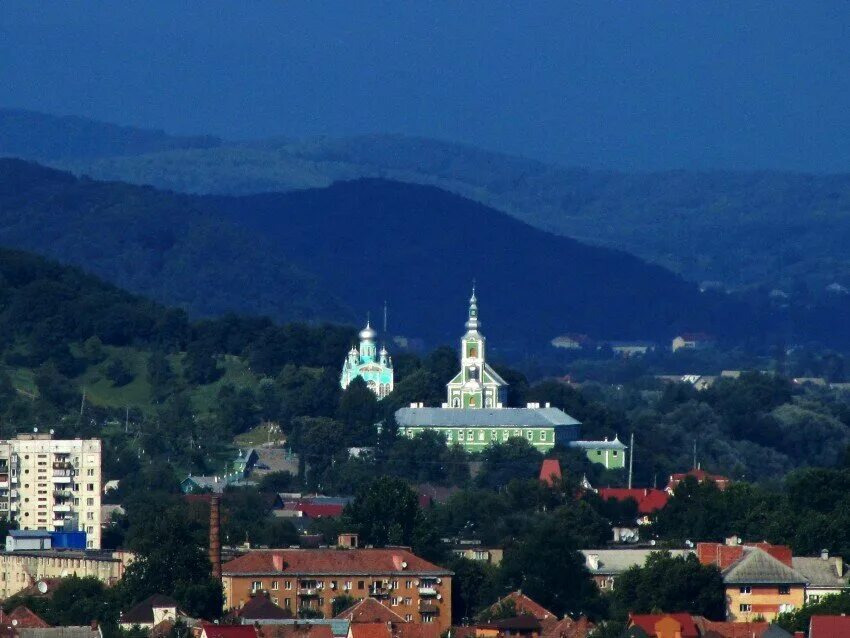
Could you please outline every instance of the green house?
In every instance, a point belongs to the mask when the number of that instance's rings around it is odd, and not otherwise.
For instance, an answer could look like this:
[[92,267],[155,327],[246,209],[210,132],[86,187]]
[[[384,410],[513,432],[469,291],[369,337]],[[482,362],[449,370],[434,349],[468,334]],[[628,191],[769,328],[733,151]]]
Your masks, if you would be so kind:
[[574,441],[568,444],[570,447],[579,449],[584,451],[588,459],[592,462],[602,464],[608,469],[621,469],[625,468],[626,462],[626,454],[627,446],[623,443],[615,435],[615,439],[609,441],[607,438],[602,441]]

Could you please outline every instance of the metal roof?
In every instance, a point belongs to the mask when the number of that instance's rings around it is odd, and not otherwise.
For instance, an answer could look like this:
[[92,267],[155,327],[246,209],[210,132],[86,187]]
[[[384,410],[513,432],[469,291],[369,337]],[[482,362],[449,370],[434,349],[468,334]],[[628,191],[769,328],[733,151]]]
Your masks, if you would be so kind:
[[[584,549],[580,550],[585,559],[585,566],[592,575],[618,575],[635,566],[643,568],[650,553],[668,552],[674,557],[685,557],[689,554],[693,554],[693,550],[653,548],[645,548],[627,549]],[[596,561],[591,560],[590,556],[596,556]]]
[[[810,587],[837,589],[850,587],[850,576],[841,559],[834,557],[823,558],[819,557],[792,557],[792,567],[807,579]],[[838,575],[837,566],[841,564],[842,574]]]
[[44,530],[24,530],[15,529],[7,531],[7,533],[14,538],[40,538],[51,537],[51,532]]
[[724,583],[733,585],[742,584],[806,584],[807,580],[803,575],[761,549],[753,547],[745,547],[743,557],[723,572]]
[[617,450],[624,450],[628,447],[617,439],[612,440],[596,441],[573,441],[569,443],[569,447],[594,450],[608,449]]
[[427,408],[408,408],[398,409],[394,416],[399,426],[406,427],[414,426],[433,427],[545,427],[567,425],[580,425],[579,421],[557,408]]

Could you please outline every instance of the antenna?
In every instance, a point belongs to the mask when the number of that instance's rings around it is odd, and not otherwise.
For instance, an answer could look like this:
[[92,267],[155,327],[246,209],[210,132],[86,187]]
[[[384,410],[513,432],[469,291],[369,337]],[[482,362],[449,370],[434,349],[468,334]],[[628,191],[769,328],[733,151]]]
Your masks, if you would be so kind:
[[388,306],[386,301],[385,299],[383,310],[383,334],[385,335],[387,334],[388,312]]
[[695,469],[697,468],[697,440],[695,437],[693,444],[693,463],[692,467]]
[[628,489],[632,489],[633,468],[634,448],[634,432],[632,431],[630,436],[629,459],[628,484]]

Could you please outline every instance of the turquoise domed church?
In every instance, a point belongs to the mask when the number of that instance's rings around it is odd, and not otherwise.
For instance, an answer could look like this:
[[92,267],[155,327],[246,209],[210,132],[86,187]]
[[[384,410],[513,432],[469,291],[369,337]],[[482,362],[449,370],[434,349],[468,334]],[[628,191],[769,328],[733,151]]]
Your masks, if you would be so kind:
[[367,325],[359,334],[360,343],[358,348],[352,347],[343,365],[340,383],[344,390],[354,379],[360,377],[365,381],[368,388],[376,395],[379,400],[385,397],[394,389],[394,374],[392,364],[392,360],[384,346],[378,353],[376,343],[377,334],[367,320]]

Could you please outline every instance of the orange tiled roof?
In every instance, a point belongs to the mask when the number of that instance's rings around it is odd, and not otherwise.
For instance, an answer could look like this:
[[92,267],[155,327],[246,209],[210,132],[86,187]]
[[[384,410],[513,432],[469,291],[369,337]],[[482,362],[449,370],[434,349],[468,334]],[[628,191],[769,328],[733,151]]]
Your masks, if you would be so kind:
[[743,622],[711,621],[701,616],[697,616],[693,618],[702,635],[710,631],[723,638],[759,638],[772,626],[767,622]]
[[551,487],[554,484],[555,480],[562,480],[562,473],[560,464],[558,459],[544,459],[542,463],[539,476],[539,480]]
[[678,622],[681,627],[681,638],[699,638],[698,629],[692,617],[686,613],[672,613],[668,614],[634,614],[630,615],[630,624],[638,626],[649,636],[656,636],[655,628],[656,623],[665,618],[671,618]]
[[223,574],[228,576],[289,573],[295,575],[326,575],[417,574],[439,576],[453,574],[447,570],[418,557],[405,548],[386,548],[384,549],[286,549],[253,551],[225,563],[222,568]]
[[532,599],[518,590],[510,593],[498,601],[488,609],[495,610],[500,606],[509,601],[513,602],[517,614],[530,614],[540,621],[557,618],[554,614]]
[[5,615],[4,621],[10,623],[16,620],[15,626],[19,628],[46,628],[51,626],[27,607],[23,605],[19,605],[12,610],[9,614]]
[[336,616],[336,618],[349,620],[352,624],[359,623],[404,623],[405,621],[401,616],[379,601],[372,597],[368,597],[355,603]]
[[613,499],[620,501],[625,501],[630,498],[636,500],[638,507],[638,512],[642,514],[650,514],[665,507],[669,499],[669,494],[663,490],[648,488],[600,488],[598,492],[600,497],[604,500]]
[[567,617],[544,628],[541,638],[586,638],[595,625],[589,621],[586,617],[583,616],[576,620]]

